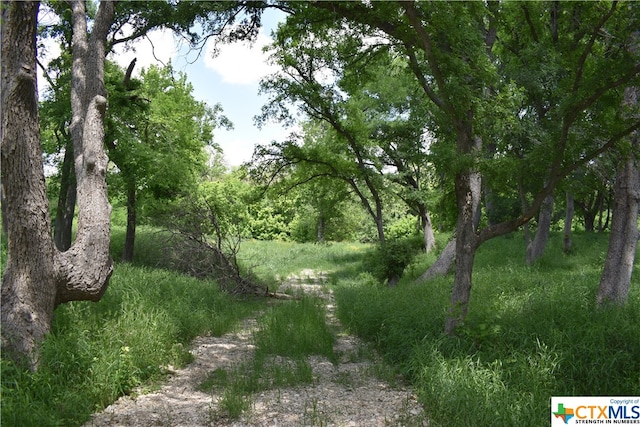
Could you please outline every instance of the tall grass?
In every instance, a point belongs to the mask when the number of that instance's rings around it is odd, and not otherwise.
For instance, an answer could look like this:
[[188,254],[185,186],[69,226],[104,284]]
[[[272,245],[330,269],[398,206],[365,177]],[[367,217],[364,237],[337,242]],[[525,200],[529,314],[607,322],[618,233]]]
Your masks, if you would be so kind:
[[[576,237],[574,254],[566,255],[560,251],[561,236],[553,236],[543,259],[533,267],[524,266],[524,245],[520,239],[509,237],[492,240],[480,248],[474,269],[472,298],[468,318],[454,339],[442,334],[452,277],[443,278],[420,285],[406,283],[395,290],[383,288],[361,278],[343,281],[335,292],[338,303],[338,315],[347,326],[373,343],[389,362],[398,366],[412,381],[433,424],[447,426],[486,426],[547,425],[549,417],[549,398],[555,395],[640,395],[640,281],[636,271],[628,304],[624,307],[596,308],[595,297],[606,250],[606,235],[583,234]],[[423,270],[426,266],[414,268],[416,272]]]
[[99,303],[77,302],[62,305],[55,311],[52,330],[43,345],[39,369],[35,374],[20,369],[8,361],[2,359],[2,399],[1,420],[3,426],[74,426],[87,421],[91,413],[108,405],[121,395],[130,393],[138,386],[151,386],[164,377],[168,366],[181,366],[192,359],[187,347],[195,336],[207,333],[219,335],[232,329],[240,319],[246,316],[258,307],[257,302],[236,300],[220,292],[216,283],[198,280],[169,271],[138,266],[117,264],[108,289]]
[[[568,256],[561,252],[561,235],[552,235],[545,256],[533,267],[525,267],[523,240],[513,236],[494,239],[481,247],[476,257],[470,310],[466,321],[453,339],[442,334],[453,277],[444,277],[417,286],[412,282],[436,259],[434,254],[418,256],[405,271],[405,277],[395,289],[386,288],[365,268],[372,246],[346,243],[324,245],[245,241],[238,253],[242,268],[273,284],[306,268],[329,272],[337,301],[337,314],[344,325],[374,345],[389,364],[398,368],[412,383],[434,426],[485,426],[548,425],[551,395],[640,395],[640,269],[636,268],[628,303],[623,307],[595,307],[595,298],[607,247],[606,235],[578,233],[574,236],[574,252]],[[89,414],[141,385],[150,387],[163,377],[167,365],[181,365],[190,360],[186,347],[196,334],[222,334],[255,309],[265,309],[263,302],[235,300],[219,292],[217,284],[150,267],[162,265],[162,245],[154,231],[140,228],[133,265],[117,265],[107,293],[99,303],[76,302],[57,308],[52,332],[43,345],[41,369],[34,374],[18,369],[8,361],[2,360],[2,425],[37,426],[74,426],[88,420]],[[257,358],[236,371],[213,373],[204,387],[223,387],[229,414],[246,411],[246,394],[262,388],[278,387],[313,380],[304,355],[319,354],[332,358],[332,333],[326,329],[322,307],[313,299],[267,306],[255,337]],[[120,257],[124,230],[115,229],[113,255]]]

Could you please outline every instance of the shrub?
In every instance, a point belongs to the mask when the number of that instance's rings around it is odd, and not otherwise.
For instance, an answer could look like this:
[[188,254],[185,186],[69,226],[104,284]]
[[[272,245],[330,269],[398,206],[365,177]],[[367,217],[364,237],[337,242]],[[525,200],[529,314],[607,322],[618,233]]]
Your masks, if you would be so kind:
[[423,242],[420,236],[414,236],[414,237],[390,240],[378,245],[370,258],[365,263],[365,268],[375,276],[378,280],[387,282],[388,286],[395,286],[402,276],[406,268],[420,252],[422,247]]

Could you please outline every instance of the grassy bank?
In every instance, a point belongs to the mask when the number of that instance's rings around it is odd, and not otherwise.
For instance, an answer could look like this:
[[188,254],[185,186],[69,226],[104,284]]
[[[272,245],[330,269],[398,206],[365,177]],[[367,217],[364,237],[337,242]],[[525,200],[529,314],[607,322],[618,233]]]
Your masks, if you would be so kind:
[[[536,266],[524,266],[524,243],[516,237],[496,238],[479,249],[474,271],[474,285],[468,319],[456,338],[445,337],[442,333],[452,281],[451,276],[416,286],[408,279],[396,289],[389,289],[374,285],[363,276],[341,282],[336,291],[340,318],[352,330],[374,344],[389,362],[399,368],[412,381],[431,420],[437,426],[492,426],[547,425],[549,421],[549,400],[552,395],[640,395],[640,279],[635,272],[628,306],[621,308],[595,308],[595,297],[606,250],[606,236],[584,234],[576,237],[574,254],[566,255],[559,250],[561,236],[552,236],[546,255]],[[415,275],[424,270],[428,263],[419,261],[409,272]]]
[[[216,283],[198,280],[166,270],[145,267],[156,252],[139,250],[135,265],[117,264],[108,289],[99,303],[77,302],[62,305],[55,312],[52,331],[44,344],[41,359],[41,368],[34,374],[19,369],[7,361],[2,360],[2,406],[1,421],[3,426],[75,426],[87,421],[91,413],[110,404],[119,396],[130,393],[137,386],[152,387],[164,378],[167,366],[181,366],[192,360],[187,348],[194,336],[207,333],[219,335],[231,330],[239,321],[261,305],[258,301],[240,301],[220,292]],[[151,245],[154,235],[141,233],[141,242]],[[116,231],[113,242],[117,248],[123,236]]]

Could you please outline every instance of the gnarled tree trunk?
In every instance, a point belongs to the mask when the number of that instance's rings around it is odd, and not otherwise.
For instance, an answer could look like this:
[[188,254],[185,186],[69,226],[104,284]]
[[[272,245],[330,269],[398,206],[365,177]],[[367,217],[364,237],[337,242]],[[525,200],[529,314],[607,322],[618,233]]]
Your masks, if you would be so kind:
[[78,194],[78,235],[70,250],[61,253],[55,247],[50,234],[50,220],[41,154],[35,68],[38,2],[12,2],[2,6],[2,156],[2,180],[7,203],[8,247],[7,267],[2,278],[2,296],[1,309],[3,354],[35,370],[38,364],[38,347],[50,329],[54,308],[61,303],[74,300],[99,300],[106,289],[112,270],[112,262],[109,255],[110,215],[105,179],[107,160],[103,145],[104,137],[103,119],[106,107],[104,84],[104,64],[106,35],[113,20],[115,3],[101,2],[94,22],[91,37],[88,41],[85,2],[79,1],[72,4],[74,19],[72,85],[72,133]]

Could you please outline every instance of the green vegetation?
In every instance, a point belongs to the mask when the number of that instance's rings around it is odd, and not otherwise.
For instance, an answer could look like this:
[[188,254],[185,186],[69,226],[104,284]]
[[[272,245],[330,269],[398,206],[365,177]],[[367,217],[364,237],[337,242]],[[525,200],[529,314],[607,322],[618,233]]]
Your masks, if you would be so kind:
[[[44,343],[40,369],[35,373],[25,372],[3,358],[2,363],[2,426],[67,426],[78,425],[87,420],[91,413],[108,405],[121,395],[130,393],[138,386],[151,387],[163,378],[169,365],[181,367],[192,360],[187,348],[194,336],[208,333],[219,335],[231,330],[241,318],[245,317],[258,307],[257,302],[236,300],[218,290],[218,286],[212,282],[198,280],[169,271],[140,266],[117,264],[105,297],[98,303],[76,302],[60,306],[55,312],[52,332]],[[116,245],[122,245],[123,234],[115,234]],[[148,233],[141,241],[149,243],[154,235]],[[137,256],[141,264],[146,262],[141,257],[144,252],[139,250]]]
[[[409,266],[397,288],[388,288],[364,268],[375,247],[370,245],[341,243],[326,245],[247,241],[238,254],[245,269],[251,268],[261,279],[273,281],[311,266],[331,273],[328,285],[334,287],[340,320],[352,331],[374,345],[390,367],[410,380],[434,425],[458,426],[519,425],[544,425],[547,421],[551,395],[640,395],[640,278],[634,276],[627,306],[596,309],[595,298],[601,267],[606,251],[606,234],[579,233],[575,238],[574,251],[568,256],[561,251],[561,234],[553,234],[546,255],[533,267],[524,266],[524,244],[518,236],[499,238],[482,245],[476,260],[474,298],[467,320],[454,339],[442,335],[452,278],[446,277],[416,286],[413,282],[435,259],[435,254],[420,254]],[[254,338],[256,357],[231,371],[219,370],[202,379],[202,390],[223,390],[220,412],[212,415],[214,419],[236,418],[248,409],[252,392],[313,382],[306,356],[319,353],[334,361],[332,332],[324,322],[324,310],[315,299],[308,298],[265,306],[263,302],[235,300],[221,293],[215,283],[197,280],[162,269],[147,268],[158,254],[137,249],[133,265],[118,264],[105,297],[98,303],[75,302],[57,308],[52,332],[44,344],[41,369],[33,374],[2,360],[2,425],[77,425],[121,395],[130,393],[137,387],[150,388],[163,379],[167,365],[180,366],[191,360],[186,348],[195,336],[206,333],[221,334],[232,329],[240,319],[259,309],[263,309]],[[160,234],[143,228],[138,243],[152,249]],[[115,234],[115,245],[122,244],[123,230]],[[383,369],[385,378],[395,378],[396,374]]]
[[[436,254],[420,254],[409,265],[397,288],[388,288],[365,268],[376,250],[373,245],[340,243],[319,245],[278,242],[245,241],[239,254],[243,269],[251,269],[260,279],[273,281],[306,268],[328,271],[338,305],[338,315],[345,326],[373,345],[386,361],[387,367],[379,367],[383,378],[395,378],[398,371],[410,380],[434,426],[544,425],[548,420],[551,395],[640,395],[640,278],[634,276],[627,306],[596,309],[595,300],[601,267],[606,251],[607,235],[578,232],[571,255],[561,252],[561,234],[553,234],[544,257],[533,267],[524,266],[525,245],[518,235],[491,240],[480,248],[476,261],[471,311],[455,338],[442,335],[452,278],[446,277],[418,285],[412,282],[435,260]],[[75,302],[56,309],[53,330],[44,345],[41,368],[36,374],[21,370],[2,360],[2,425],[39,426],[76,426],[87,420],[90,413],[104,407],[123,394],[132,393],[135,387],[152,388],[163,379],[168,365],[181,366],[191,360],[186,348],[195,336],[206,333],[221,334],[234,328],[238,320],[262,309],[254,337],[256,357],[229,370],[216,370],[202,380],[201,390],[222,392],[220,411],[211,414],[213,420],[237,418],[250,407],[251,393],[314,381],[306,356],[319,353],[334,361],[332,330],[324,323],[324,310],[315,298],[269,303],[234,299],[221,293],[215,283],[194,279],[163,269],[154,269],[163,235],[142,227],[133,265],[118,264],[105,297],[98,303]],[[122,244],[124,230],[116,228],[114,247]]]
[[[576,252],[570,256],[561,252],[561,235],[555,234],[550,241],[546,255],[533,267],[524,267],[525,244],[519,238],[511,236],[490,241],[480,248],[476,261],[471,309],[465,323],[454,339],[444,336],[441,329],[445,319],[452,277],[448,277],[413,286],[409,276],[395,289],[372,285],[361,276],[341,282],[335,291],[338,304],[338,315],[347,327],[373,344],[389,363],[397,367],[410,379],[434,425],[453,426],[487,426],[544,425],[548,423],[550,397],[556,395],[639,395],[640,390],[640,280],[637,275],[633,279],[631,293],[627,306],[597,309],[595,302],[601,267],[606,251],[606,236],[597,234],[581,234],[575,237]],[[417,276],[426,265],[411,269]]]
[[331,360],[335,360],[333,349],[334,338],[325,321],[324,306],[315,298],[304,297],[300,300],[286,301],[271,307],[258,319],[258,329],[254,335],[255,345],[255,357],[231,370],[217,369],[206,378],[200,387],[202,391],[223,390],[219,413],[211,414],[215,420],[223,418],[236,419],[250,407],[250,395],[263,390],[286,387],[313,382],[312,370],[307,360],[308,355],[323,355]]

